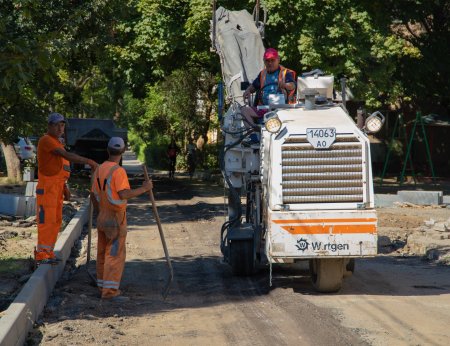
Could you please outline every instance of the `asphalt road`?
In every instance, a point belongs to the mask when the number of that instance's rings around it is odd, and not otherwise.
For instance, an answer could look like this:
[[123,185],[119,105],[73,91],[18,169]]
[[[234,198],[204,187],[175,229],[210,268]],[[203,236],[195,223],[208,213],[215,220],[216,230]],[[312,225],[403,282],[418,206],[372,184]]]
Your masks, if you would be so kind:
[[[224,190],[216,185],[180,177],[173,181],[160,177],[155,177],[155,194],[175,273],[175,280],[168,298],[164,301],[161,295],[168,273],[160,240],[147,197],[142,195],[129,203],[128,214],[127,262],[121,288],[131,300],[123,304],[102,302],[95,287],[91,286],[85,268],[85,238],[83,250],[73,253],[77,260],[57,287],[36,327],[29,337],[29,344],[54,345],[287,345],[447,345],[450,338],[450,268],[432,265],[417,258],[405,258],[382,256],[372,259],[358,261],[355,274],[344,282],[343,290],[336,294],[323,295],[313,291],[306,267],[274,268],[273,286],[269,287],[268,269],[263,269],[250,278],[233,277],[229,267],[222,262],[219,246],[219,231],[224,219]],[[124,165],[132,172],[138,173],[138,161],[130,162],[130,155]],[[142,178],[131,179],[132,185],[139,185]]]

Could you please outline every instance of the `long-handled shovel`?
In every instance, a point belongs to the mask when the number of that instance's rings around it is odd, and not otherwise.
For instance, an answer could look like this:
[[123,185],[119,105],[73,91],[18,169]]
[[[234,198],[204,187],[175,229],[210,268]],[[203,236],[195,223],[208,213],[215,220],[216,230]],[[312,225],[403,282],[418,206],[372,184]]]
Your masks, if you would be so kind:
[[[166,284],[162,293],[164,299],[166,299],[172,282],[174,277],[172,265],[165,239],[161,223],[157,209],[152,189],[149,192],[149,196],[152,204],[152,208],[155,219],[158,226],[159,233],[163,247],[167,264],[170,271],[167,284]],[[145,181],[149,181],[148,173],[147,171],[147,167],[143,164],[144,175]]]

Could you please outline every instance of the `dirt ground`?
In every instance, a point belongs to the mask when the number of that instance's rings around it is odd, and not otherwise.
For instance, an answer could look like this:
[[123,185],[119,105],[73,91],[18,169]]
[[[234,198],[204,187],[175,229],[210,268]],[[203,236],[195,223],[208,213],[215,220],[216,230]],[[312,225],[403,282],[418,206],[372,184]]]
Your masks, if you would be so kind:
[[[147,196],[142,196],[132,201],[128,206],[129,231],[127,239],[127,261],[121,288],[130,301],[122,304],[101,301],[86,272],[86,238],[75,253],[72,268],[57,285],[42,315],[27,340],[28,345],[154,345],[357,345],[447,345],[450,335],[450,267],[402,252],[403,248],[398,240],[407,238],[412,229],[422,226],[425,219],[446,220],[450,217],[450,209],[388,208],[379,210],[380,234],[390,240],[384,242],[382,254],[376,258],[357,261],[355,274],[346,280],[340,293],[324,295],[316,293],[311,287],[307,267],[301,264],[286,268],[274,268],[273,286],[269,287],[268,271],[263,269],[250,278],[233,277],[229,267],[223,263],[219,248],[219,229],[224,220],[224,190],[216,185],[179,177],[174,181],[155,179],[155,189],[158,208],[174,267],[175,279],[168,297],[164,302],[161,295],[168,274],[157,229],[151,214]],[[91,263],[89,268],[93,273],[96,264]],[[134,179],[131,184],[139,183],[139,179]]]
[[[37,236],[36,219],[34,216],[27,218],[4,215],[0,215],[0,318],[2,313],[10,304],[31,275],[34,268],[33,254],[37,241]],[[73,195],[73,201],[64,203],[63,210],[63,223],[61,229],[62,232],[79,208],[82,201],[83,191],[72,189]],[[0,193],[19,194],[24,194],[26,184],[12,184],[2,183],[0,186]]]

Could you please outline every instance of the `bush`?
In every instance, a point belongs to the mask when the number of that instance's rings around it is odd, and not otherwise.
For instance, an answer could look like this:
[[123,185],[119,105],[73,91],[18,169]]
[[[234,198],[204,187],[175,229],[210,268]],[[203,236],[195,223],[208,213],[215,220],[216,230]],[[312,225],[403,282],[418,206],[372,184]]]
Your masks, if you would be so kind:
[[129,131],[128,137],[130,144],[138,159],[154,169],[158,169],[167,170],[169,167],[169,163],[168,158],[166,153],[168,144],[164,141],[159,143],[155,140],[153,143],[149,144],[145,143],[140,137],[140,136],[133,131]]
[[[169,160],[167,156],[167,150],[169,143],[169,138],[166,136],[162,136],[155,140],[150,144],[145,143],[135,131],[129,131],[128,137],[130,144],[138,159],[154,169],[165,170],[169,170]],[[203,151],[197,150],[197,169],[208,170],[212,172],[219,172],[219,151],[222,147],[222,143],[214,143],[212,144],[205,144]],[[176,167],[177,171],[187,171],[187,154],[184,148],[180,148],[177,156]]]
[[203,153],[203,161],[202,168],[209,171],[214,172],[219,171],[219,151],[222,150],[222,143],[214,143],[210,144],[206,144],[204,148],[205,148],[204,152]]

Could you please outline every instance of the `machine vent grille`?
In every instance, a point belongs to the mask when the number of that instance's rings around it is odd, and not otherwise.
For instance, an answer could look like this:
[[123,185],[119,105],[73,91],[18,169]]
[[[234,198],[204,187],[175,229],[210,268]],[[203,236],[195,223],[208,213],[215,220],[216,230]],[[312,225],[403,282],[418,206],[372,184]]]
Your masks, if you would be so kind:
[[363,202],[364,185],[363,180],[363,169],[362,144],[354,134],[337,134],[335,143],[329,149],[316,150],[307,140],[306,136],[289,136],[282,146],[282,170],[283,204],[311,203],[322,203]]

